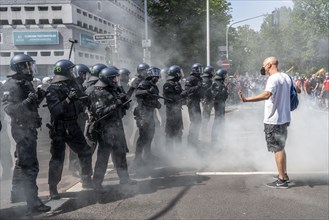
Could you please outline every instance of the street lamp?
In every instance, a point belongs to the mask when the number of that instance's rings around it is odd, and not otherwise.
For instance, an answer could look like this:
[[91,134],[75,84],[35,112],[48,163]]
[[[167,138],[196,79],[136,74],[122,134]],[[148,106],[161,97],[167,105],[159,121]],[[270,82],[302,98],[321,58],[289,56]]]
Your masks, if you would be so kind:
[[231,23],[228,27],[227,25],[226,34],[226,58],[228,61],[229,57],[229,51],[228,36],[228,32],[230,27],[235,24],[250,20],[260,17],[262,17],[267,15],[269,14],[263,14],[261,15],[245,19]]

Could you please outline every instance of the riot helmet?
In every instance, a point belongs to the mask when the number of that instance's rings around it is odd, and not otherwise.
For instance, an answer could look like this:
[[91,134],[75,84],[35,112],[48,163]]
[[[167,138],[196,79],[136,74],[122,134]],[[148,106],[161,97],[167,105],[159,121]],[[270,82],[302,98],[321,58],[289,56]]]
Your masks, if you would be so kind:
[[214,78],[216,80],[224,80],[226,78],[227,72],[225,69],[218,69],[216,72],[216,74]]
[[17,74],[24,78],[25,78],[30,81],[34,80],[33,79],[33,75],[37,73],[37,70],[35,64],[35,60],[32,59],[31,56],[30,56],[26,54],[18,54],[11,58],[10,65],[11,70],[15,72],[16,73],[10,74],[8,74],[8,78]]
[[157,83],[160,77],[160,69],[156,67],[152,66],[151,67],[147,69],[146,76],[146,80],[150,80],[154,83]]
[[183,74],[182,75],[182,70],[180,66],[176,65],[174,65],[170,67],[168,71],[168,79],[176,79],[178,81],[180,80]]
[[120,81],[128,83],[129,79],[130,72],[129,70],[125,68],[121,68],[120,70],[119,68]]
[[149,65],[145,63],[142,63],[138,65],[137,68],[137,76],[139,77],[146,78],[147,74],[147,72],[146,74],[147,70],[151,67]]
[[169,68],[165,67],[161,69],[160,72],[161,79],[166,80],[168,76],[168,72]]
[[99,75],[102,69],[106,68],[108,67],[104,64],[99,64],[101,63],[93,65],[90,69],[91,75],[89,79],[88,78],[88,82],[93,81],[95,81],[99,79]]
[[199,76],[203,73],[203,68],[201,64],[200,63],[196,63],[192,65],[191,74],[193,74]]
[[47,85],[48,83],[49,85],[52,79],[49,77],[44,77],[42,80],[42,84],[46,84]]
[[75,68],[75,64],[74,64],[69,60],[68,60],[65,59],[57,61],[54,65],[53,70],[54,75],[55,75],[52,81],[52,83],[56,82],[63,81],[76,78],[78,75],[78,74]]
[[[119,73],[116,68],[111,67],[107,67],[103,69],[102,69],[100,73],[99,74],[99,80],[106,86],[117,87],[119,84]],[[98,83],[97,85],[99,85]]]
[[86,78],[87,74],[91,74],[91,71],[90,70],[86,65],[82,64],[77,64],[75,67],[79,77],[83,79],[84,81]]
[[201,76],[211,78],[216,74],[214,74],[215,70],[213,66],[207,66],[204,68],[203,75]]

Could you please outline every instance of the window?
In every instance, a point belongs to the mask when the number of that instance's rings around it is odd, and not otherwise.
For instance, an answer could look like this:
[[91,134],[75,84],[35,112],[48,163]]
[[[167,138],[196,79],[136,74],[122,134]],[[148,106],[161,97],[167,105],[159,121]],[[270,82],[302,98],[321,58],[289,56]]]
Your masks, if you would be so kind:
[[63,56],[64,55],[64,51],[54,51],[54,56]]
[[12,25],[22,25],[22,20],[17,19],[13,19],[12,21]]
[[58,11],[62,10],[62,6],[51,6],[52,10],[54,11]]
[[77,25],[82,27],[82,22],[81,21],[77,21]]
[[79,52],[78,55],[79,57],[83,57],[83,53],[81,52]]
[[99,55],[94,56],[96,57],[96,60],[99,60]]
[[10,57],[11,55],[11,53],[9,52],[1,52],[0,55],[2,57]]
[[81,10],[79,9],[77,9],[77,13],[80,14],[81,14]]
[[103,30],[101,29],[99,29],[99,33],[103,33]]
[[91,54],[90,57],[90,59],[94,59],[94,55]]
[[102,11],[102,5],[100,1],[97,1],[97,7],[98,11]]
[[11,11],[21,11],[21,7],[11,7]]
[[86,16],[87,16],[87,14],[84,10],[83,12],[83,15]]
[[24,7],[24,10],[27,11],[34,11],[35,9],[35,7],[29,7],[28,6]]
[[39,6],[38,9],[40,11],[48,11],[48,6]]
[[100,18],[98,20],[101,24],[103,20]]
[[89,58],[89,54],[86,53],[84,54],[85,58]]
[[91,25],[89,25],[89,29],[92,30],[93,30],[93,26]]
[[49,24],[49,20],[47,19],[39,19],[39,24]]
[[9,25],[9,21],[7,20],[0,20],[0,25]]
[[90,14],[88,14],[88,17],[90,18],[94,17]]
[[53,19],[52,22],[54,24],[63,24],[63,23],[62,19]]
[[99,19],[95,16],[94,15],[94,20],[97,21]]
[[86,28],[87,30],[88,26],[86,23],[85,23],[83,23],[83,28]]
[[51,54],[51,52],[49,51],[43,51],[39,53],[42,55],[40,56],[50,56]]
[[32,25],[36,24],[36,21],[33,19],[26,19],[25,22],[26,25]]
[[14,52],[14,56],[20,54],[24,54],[24,52]]
[[37,52],[27,52],[27,56],[28,55],[36,57],[37,56]]
[[6,7],[0,7],[0,11],[7,11],[9,9]]
[[3,44],[3,33],[0,33],[0,44]]
[[96,26],[94,29],[95,32],[98,32],[98,28]]

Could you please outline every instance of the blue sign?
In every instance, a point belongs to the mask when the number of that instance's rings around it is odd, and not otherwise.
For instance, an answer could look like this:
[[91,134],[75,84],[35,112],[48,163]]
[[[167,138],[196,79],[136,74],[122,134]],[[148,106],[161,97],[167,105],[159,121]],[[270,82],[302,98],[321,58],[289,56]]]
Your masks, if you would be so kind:
[[99,43],[95,42],[93,38],[93,36],[89,36],[84,34],[80,34],[80,45],[87,48],[91,49],[95,49],[99,47]]
[[13,38],[14,45],[58,45],[59,43],[59,36],[58,31],[47,31],[43,32],[13,32]]

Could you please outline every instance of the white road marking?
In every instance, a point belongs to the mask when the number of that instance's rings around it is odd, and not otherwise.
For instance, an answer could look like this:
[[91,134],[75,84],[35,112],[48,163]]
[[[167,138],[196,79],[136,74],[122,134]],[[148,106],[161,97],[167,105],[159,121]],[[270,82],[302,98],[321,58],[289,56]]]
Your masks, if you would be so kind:
[[[207,176],[214,175],[273,175],[278,173],[274,171],[248,171],[246,172],[196,172],[196,175],[203,175]],[[289,172],[289,176],[291,174],[324,174],[328,175],[328,171],[305,171],[303,172]]]

